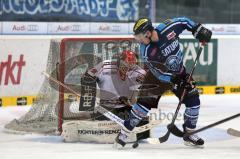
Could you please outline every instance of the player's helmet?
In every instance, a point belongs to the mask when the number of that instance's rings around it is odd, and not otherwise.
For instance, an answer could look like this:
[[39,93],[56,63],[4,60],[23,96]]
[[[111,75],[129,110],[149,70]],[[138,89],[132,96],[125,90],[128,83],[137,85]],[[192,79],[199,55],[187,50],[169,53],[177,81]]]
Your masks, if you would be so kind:
[[134,35],[140,34],[141,33],[145,33],[147,31],[151,31],[155,28],[152,26],[152,23],[150,19],[146,18],[142,18],[138,19],[135,23],[135,24],[133,28]]
[[129,50],[127,50],[123,51],[123,52],[119,54],[117,61],[118,68],[120,75],[123,80],[125,80],[127,72],[131,70],[136,66],[137,62],[137,57],[135,53]]

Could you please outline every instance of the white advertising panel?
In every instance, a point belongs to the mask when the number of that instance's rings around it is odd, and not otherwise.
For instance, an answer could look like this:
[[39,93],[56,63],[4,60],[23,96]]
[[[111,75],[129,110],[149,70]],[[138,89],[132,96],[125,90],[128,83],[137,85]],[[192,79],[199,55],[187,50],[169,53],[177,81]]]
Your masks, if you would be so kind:
[[32,95],[36,95],[39,90],[44,78],[45,77],[40,73],[45,70],[50,46],[50,40],[46,39],[5,39],[7,40],[0,39],[0,96],[11,96]]
[[128,34],[129,32],[128,24],[126,23],[91,23],[90,26],[90,33],[93,34]]
[[90,23],[64,23],[57,22],[53,23],[49,23],[48,26],[48,34],[88,34],[90,31]]
[[218,51],[217,70],[217,84],[220,85],[240,85],[240,71],[239,67],[240,51],[240,38],[234,37],[230,38],[232,39],[219,39],[218,42]]
[[4,34],[15,34],[13,35],[22,34],[47,34],[47,23],[43,22],[3,22],[2,27],[3,27],[2,32]]
[[236,35],[236,34],[240,35],[240,25],[238,24],[206,24],[208,25],[204,25],[208,28],[214,33],[212,34],[219,35]]
[[2,34],[2,22],[0,22],[0,34]]
[[[51,35],[58,34],[68,34],[72,35],[74,34],[78,35],[85,34],[110,34],[114,35],[127,34],[132,34],[134,23],[105,23],[95,22],[97,23],[91,22],[2,22],[2,25],[0,22],[0,33],[2,29],[2,34],[12,34],[16,35],[21,34],[39,34],[43,35],[47,34]],[[214,35],[240,35],[240,24],[205,24],[203,25],[211,30],[212,30]],[[190,32],[186,31],[183,32],[184,35],[188,34],[192,34]],[[153,23],[153,26],[155,27],[160,23]]]

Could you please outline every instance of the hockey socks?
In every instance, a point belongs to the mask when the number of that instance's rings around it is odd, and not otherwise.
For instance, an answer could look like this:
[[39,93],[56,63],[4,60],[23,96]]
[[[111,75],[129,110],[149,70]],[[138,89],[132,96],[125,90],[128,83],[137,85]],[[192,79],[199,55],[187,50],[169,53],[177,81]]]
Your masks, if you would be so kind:
[[129,115],[129,118],[128,119],[124,121],[124,126],[130,131],[132,131],[134,128],[135,127],[139,124],[142,119],[142,118],[146,117],[149,111],[147,108],[137,103],[135,104],[134,104],[131,111]]
[[185,121],[183,126],[187,128],[192,129],[196,128],[196,126],[198,118],[200,106],[200,102],[199,97],[193,97],[195,98],[190,98],[185,102],[186,108],[184,115],[184,121]]

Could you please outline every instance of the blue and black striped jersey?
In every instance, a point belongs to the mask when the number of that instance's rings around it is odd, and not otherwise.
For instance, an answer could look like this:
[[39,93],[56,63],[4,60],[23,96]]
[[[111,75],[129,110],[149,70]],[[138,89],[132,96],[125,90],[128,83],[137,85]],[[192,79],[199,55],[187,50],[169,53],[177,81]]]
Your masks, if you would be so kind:
[[179,36],[183,31],[187,29],[187,30],[192,32],[193,29],[197,24],[191,20],[185,17],[178,17],[180,18],[169,19],[158,25],[155,29],[157,31],[159,40],[156,42],[151,42],[147,45],[141,44],[141,56],[145,63],[153,74],[160,80],[163,82],[170,82],[172,74],[181,74],[184,69],[183,62],[183,54],[181,50],[180,49],[179,40]]

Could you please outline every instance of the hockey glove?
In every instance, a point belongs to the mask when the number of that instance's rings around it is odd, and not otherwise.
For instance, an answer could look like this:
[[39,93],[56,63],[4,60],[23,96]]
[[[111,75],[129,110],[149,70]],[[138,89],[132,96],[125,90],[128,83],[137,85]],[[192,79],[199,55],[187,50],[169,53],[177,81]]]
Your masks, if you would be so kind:
[[189,76],[189,74],[187,74],[183,77],[181,77],[176,75],[172,76],[171,82],[177,86],[179,88],[177,89],[182,89],[191,90],[196,87],[196,81],[191,78],[190,82],[188,82]]
[[128,105],[126,106],[131,106],[130,102],[128,98],[124,96],[120,96],[119,99],[120,103],[123,104]]
[[197,39],[202,43],[208,43],[210,40],[212,35],[212,31],[204,27],[200,24],[200,23],[196,25],[193,29],[192,33],[196,39]]

